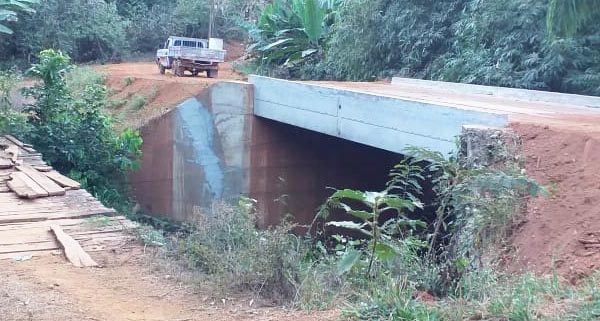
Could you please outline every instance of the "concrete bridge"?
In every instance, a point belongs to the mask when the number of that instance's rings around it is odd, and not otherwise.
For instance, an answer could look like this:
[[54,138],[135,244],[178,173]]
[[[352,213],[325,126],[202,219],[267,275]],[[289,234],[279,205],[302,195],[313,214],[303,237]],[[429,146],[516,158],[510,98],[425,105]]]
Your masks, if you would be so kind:
[[220,82],[195,97],[190,98],[166,115],[143,127],[144,153],[142,169],[132,177],[136,197],[143,207],[151,212],[166,215],[179,220],[194,220],[196,216],[206,215],[215,200],[235,200],[241,195],[248,195],[258,200],[263,225],[275,223],[284,215],[292,215],[300,222],[310,221],[318,207],[330,192],[326,187],[378,190],[385,183],[389,169],[401,160],[403,150],[410,146],[423,147],[446,154],[456,149],[456,140],[464,126],[505,127],[511,122],[524,122],[557,126],[581,126],[600,132],[600,98],[534,91],[395,78],[389,83],[295,82],[251,75],[248,82]]

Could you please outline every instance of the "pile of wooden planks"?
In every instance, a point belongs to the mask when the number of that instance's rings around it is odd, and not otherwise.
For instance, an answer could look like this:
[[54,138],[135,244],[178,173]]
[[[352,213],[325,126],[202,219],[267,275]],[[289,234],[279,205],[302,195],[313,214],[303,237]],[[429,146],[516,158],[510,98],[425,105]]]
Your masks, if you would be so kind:
[[0,168],[6,172],[0,173],[0,180],[4,181],[6,187],[0,186],[0,192],[7,188],[15,193],[20,197],[30,199],[42,197],[65,195],[66,190],[81,188],[79,183],[55,171],[43,162],[40,154],[35,151],[31,146],[23,143],[10,135],[5,135],[0,143]]
[[0,136],[0,260],[36,256],[63,250],[66,257],[73,265],[83,267],[97,265],[87,252],[121,249],[128,244],[135,242],[135,238],[128,231],[136,224],[118,215],[114,209],[107,208],[81,187],[79,183],[57,172],[42,160],[42,155],[26,144],[9,135]]
[[[81,249],[88,253],[103,251],[120,250],[127,247],[135,247],[136,237],[126,231],[136,228],[136,224],[121,216],[108,217],[98,216],[90,218],[75,218],[28,222],[0,224],[0,260],[7,259],[13,259],[24,256],[40,256],[60,253],[61,249],[65,251],[65,256],[78,257],[83,254],[78,250],[73,250],[72,242],[66,241],[66,249],[62,242],[58,242],[57,237],[52,228],[61,230],[80,245]],[[89,264],[87,260],[83,259],[85,263],[80,265]],[[76,255],[70,255],[75,251]],[[73,260],[77,262],[78,258]]]
[[10,180],[8,180],[7,185],[9,189],[16,193],[19,197],[32,199],[41,197],[65,195],[66,189],[79,189],[81,184],[55,171],[41,171],[35,167],[25,164],[19,166],[15,166],[18,171],[10,174]]

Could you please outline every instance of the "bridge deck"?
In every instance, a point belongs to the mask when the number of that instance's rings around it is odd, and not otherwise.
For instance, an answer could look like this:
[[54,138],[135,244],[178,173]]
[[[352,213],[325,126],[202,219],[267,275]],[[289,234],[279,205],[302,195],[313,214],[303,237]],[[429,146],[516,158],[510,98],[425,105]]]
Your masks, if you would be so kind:
[[[361,82],[310,82],[316,85],[332,88],[342,89],[403,99],[463,109],[503,114],[507,115],[510,122],[547,125],[569,130],[582,131],[600,134],[600,97],[552,93],[536,91],[472,85],[447,83],[431,81],[413,80],[394,78],[394,83],[377,82],[373,83]],[[451,84],[450,89],[445,84]],[[500,93],[496,92],[499,88]]]
[[456,148],[455,142],[465,125],[492,127],[502,127],[512,123],[528,123],[598,134],[600,138],[600,97],[595,97],[506,88],[396,78],[390,83],[326,82],[306,82],[290,81],[250,75],[249,81],[254,85],[254,114],[261,117],[394,152],[402,153],[407,147],[418,146],[445,153],[450,152]]

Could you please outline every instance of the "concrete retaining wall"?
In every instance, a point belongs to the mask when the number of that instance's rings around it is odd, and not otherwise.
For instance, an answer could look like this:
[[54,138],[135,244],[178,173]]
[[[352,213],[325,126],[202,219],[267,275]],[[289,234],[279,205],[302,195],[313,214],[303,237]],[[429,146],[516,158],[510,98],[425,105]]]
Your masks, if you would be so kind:
[[246,83],[234,82],[222,82],[214,85],[204,94],[189,98],[167,114],[151,122],[141,130],[144,138],[142,168],[131,177],[135,197],[145,210],[154,214],[165,215],[176,220],[185,221],[194,221],[196,216],[205,214],[215,200],[231,200],[249,192],[249,166],[250,160],[249,145],[253,115],[252,110],[252,86]]
[[503,127],[509,122],[506,115],[467,110],[414,101],[333,88],[257,76],[251,76],[249,82],[253,84],[255,92],[254,107],[255,115],[276,121],[393,152],[402,153],[406,147],[414,146],[423,147],[446,154],[456,149],[455,140],[461,132],[463,124]]

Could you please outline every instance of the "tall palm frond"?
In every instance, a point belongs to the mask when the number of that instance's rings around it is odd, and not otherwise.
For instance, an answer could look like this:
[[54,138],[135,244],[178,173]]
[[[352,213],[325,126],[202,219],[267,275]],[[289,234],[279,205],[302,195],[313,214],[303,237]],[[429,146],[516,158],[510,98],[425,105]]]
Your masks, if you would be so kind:
[[547,16],[547,28],[549,35],[553,38],[559,36],[573,37],[582,27],[594,19],[600,17],[600,0],[550,0]]

